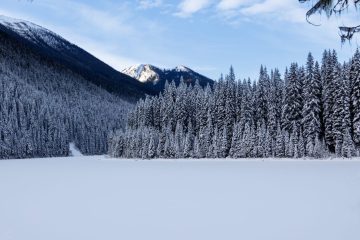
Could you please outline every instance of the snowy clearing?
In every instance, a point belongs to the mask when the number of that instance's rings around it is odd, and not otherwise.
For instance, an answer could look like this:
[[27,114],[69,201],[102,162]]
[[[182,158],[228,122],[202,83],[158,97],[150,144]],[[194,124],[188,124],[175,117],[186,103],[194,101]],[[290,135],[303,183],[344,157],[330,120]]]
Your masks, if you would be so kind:
[[110,240],[114,239],[139,240],[230,240],[234,239],[259,240],[360,240],[360,160],[305,161],[217,160],[130,160],[112,159],[102,156],[45,159],[17,160],[0,160],[0,240],[7,240]]

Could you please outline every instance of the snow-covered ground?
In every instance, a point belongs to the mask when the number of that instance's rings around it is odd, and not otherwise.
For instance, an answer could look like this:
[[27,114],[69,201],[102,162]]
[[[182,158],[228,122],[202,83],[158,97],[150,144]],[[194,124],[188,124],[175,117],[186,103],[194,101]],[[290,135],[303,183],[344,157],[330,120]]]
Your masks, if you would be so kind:
[[0,161],[0,240],[7,240],[126,240],[253,240],[360,240],[360,161],[356,160],[309,161],[209,160],[154,160],[148,161],[118,160],[102,157],[81,157]]
[[73,142],[69,144],[69,150],[70,156],[76,157],[80,157],[84,155],[80,152],[80,150],[76,147],[75,142],[74,144]]

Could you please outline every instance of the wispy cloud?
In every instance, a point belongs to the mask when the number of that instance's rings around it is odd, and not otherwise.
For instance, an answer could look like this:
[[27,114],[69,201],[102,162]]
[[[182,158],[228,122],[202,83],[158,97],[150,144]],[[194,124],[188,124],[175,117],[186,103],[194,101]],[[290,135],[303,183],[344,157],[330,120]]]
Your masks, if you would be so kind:
[[138,2],[139,4],[139,8],[143,9],[147,9],[156,8],[162,6],[163,2],[162,0],[140,0]]
[[304,18],[306,11],[298,1],[282,0],[196,0],[198,1],[190,0],[183,0],[178,6],[178,10],[175,14],[175,16],[186,18],[191,16],[199,12],[204,9],[209,9],[213,12],[216,13],[230,23],[235,22],[233,21],[250,20],[253,16],[253,20],[258,22],[260,17],[268,21],[271,16],[271,20],[279,20],[293,22],[304,22],[305,18]]
[[265,1],[257,3],[241,9],[241,13],[248,15],[266,15],[270,14],[278,20],[284,20],[294,22],[303,22],[305,21],[304,17],[306,12],[306,10],[301,7],[298,2],[294,1],[274,0],[265,0]]
[[236,9],[245,5],[247,5],[251,3],[254,3],[254,0],[222,0],[218,3],[217,7],[219,10],[224,11],[232,10]]
[[178,5],[179,11],[174,15],[181,17],[188,17],[197,12],[201,10],[210,6],[212,2],[212,0],[195,0],[197,1],[191,0],[184,0]]

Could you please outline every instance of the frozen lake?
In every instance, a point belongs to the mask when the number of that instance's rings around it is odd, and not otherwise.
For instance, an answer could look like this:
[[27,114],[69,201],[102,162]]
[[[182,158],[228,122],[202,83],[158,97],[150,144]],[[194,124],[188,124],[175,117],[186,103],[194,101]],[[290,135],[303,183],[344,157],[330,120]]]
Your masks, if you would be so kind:
[[360,160],[305,161],[277,161],[195,160],[170,161],[158,160],[145,161],[115,160],[104,157],[74,157],[64,158],[0,161],[0,240],[183,240],[356,240],[360,240]]

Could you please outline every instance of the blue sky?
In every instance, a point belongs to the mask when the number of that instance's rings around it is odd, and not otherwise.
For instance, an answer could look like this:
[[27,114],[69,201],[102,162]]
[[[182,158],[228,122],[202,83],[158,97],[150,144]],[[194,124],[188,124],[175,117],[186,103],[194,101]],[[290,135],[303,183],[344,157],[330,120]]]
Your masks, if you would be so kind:
[[221,73],[227,73],[230,65],[234,66],[238,78],[257,77],[261,63],[269,68],[278,67],[282,72],[293,60],[303,64],[309,51],[313,52],[314,56],[320,60],[324,48],[337,49],[341,61],[349,59],[358,45],[358,39],[354,39],[351,44],[341,45],[337,29],[338,25],[360,23],[359,15],[350,13],[349,17],[328,19],[324,16],[315,16],[312,20],[317,23],[321,23],[321,27],[315,27],[307,23],[304,16],[309,4],[302,5],[296,0],[181,0],[177,1],[151,0],[118,1],[112,0],[80,0],[76,1],[62,0],[35,0],[31,2],[24,0],[1,0],[0,13],[7,16],[28,20],[50,29],[83,48],[115,68],[119,70],[134,64],[148,63],[165,68],[171,68],[181,64],[217,80]]

